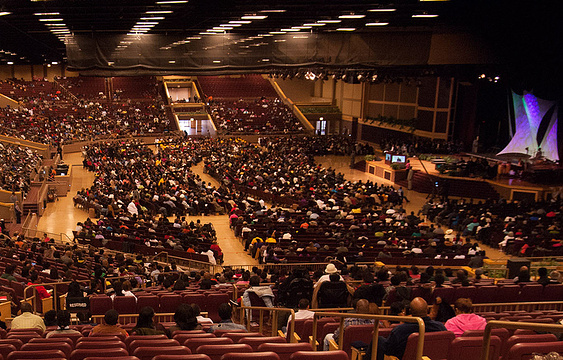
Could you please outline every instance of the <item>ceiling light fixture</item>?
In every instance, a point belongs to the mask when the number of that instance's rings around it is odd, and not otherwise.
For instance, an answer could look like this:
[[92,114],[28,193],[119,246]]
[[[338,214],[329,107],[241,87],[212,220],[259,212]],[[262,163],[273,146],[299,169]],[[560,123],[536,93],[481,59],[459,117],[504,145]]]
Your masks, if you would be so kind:
[[229,24],[249,24],[252,22],[248,20],[236,20],[234,21],[229,21]]
[[303,26],[326,26],[326,24],[324,23],[307,23],[303,24]]
[[170,10],[154,10],[152,11],[146,11],[146,14],[169,14],[174,12]]
[[141,21],[137,22],[137,25],[158,25],[158,22],[144,22]]
[[217,27],[213,27],[213,29],[218,30],[232,30],[233,28],[234,27],[226,26],[221,26]]
[[210,32],[221,33],[225,31],[224,27],[223,29],[219,30],[220,29],[208,29],[207,32]]
[[174,4],[183,4],[189,2],[186,0],[166,0],[162,1],[158,1],[155,3],[161,5]]
[[357,29],[353,28],[338,28],[335,30],[340,31],[354,31]]
[[309,26],[295,26],[291,28],[298,29],[310,29],[313,27]]
[[45,26],[52,27],[56,27],[67,26],[63,23],[49,23],[44,25],[47,25]]
[[321,20],[317,22],[319,23],[328,24],[332,24],[341,23],[341,20]]
[[64,21],[64,19],[60,18],[48,18],[44,19],[39,19],[39,21],[43,22],[47,22],[51,21],[55,22]]
[[440,15],[434,14],[414,14],[413,13],[412,18],[435,18],[439,16]]
[[61,14],[58,12],[51,12],[49,13],[34,13],[34,15],[39,16],[56,16]]
[[141,17],[140,20],[146,20],[150,21],[155,20],[163,20],[166,18],[164,17]]
[[385,26],[389,24],[388,22],[369,22],[371,23],[366,23],[365,26]]
[[273,32],[269,32],[269,34],[274,35],[282,35],[288,33],[284,31],[271,31]]
[[398,9],[394,8],[377,8],[368,10],[370,12],[394,12]]
[[261,13],[284,13],[287,11],[284,9],[273,9],[271,10],[264,10],[258,11]]
[[265,19],[269,16],[265,15],[246,15],[241,17],[242,20],[260,20]]
[[241,24],[221,24],[218,26],[223,27],[239,27],[243,25]]
[[284,29],[286,28],[282,29],[281,30],[281,31],[286,32],[297,32],[301,30],[299,29],[290,28]]
[[213,63],[220,63],[222,62],[218,60],[214,60]]
[[365,15],[359,14],[349,14],[345,15],[340,15],[339,18],[342,19],[360,19],[365,17]]

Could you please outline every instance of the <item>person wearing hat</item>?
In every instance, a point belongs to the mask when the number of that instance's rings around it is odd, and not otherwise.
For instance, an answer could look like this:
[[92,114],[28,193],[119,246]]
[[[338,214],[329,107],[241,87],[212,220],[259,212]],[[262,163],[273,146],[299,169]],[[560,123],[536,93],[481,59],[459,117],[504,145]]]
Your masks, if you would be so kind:
[[[325,271],[325,274],[321,276],[314,286],[316,289],[322,282],[326,281],[330,281],[330,275],[333,274],[338,273],[338,270],[334,264],[330,263],[326,266],[324,273]],[[344,279],[339,275],[340,277],[340,281],[344,281]]]

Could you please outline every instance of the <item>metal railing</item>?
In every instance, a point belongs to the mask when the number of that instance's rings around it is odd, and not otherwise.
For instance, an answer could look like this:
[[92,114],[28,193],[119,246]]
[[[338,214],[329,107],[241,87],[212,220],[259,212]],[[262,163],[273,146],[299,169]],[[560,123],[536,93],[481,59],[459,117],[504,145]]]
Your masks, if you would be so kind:
[[493,303],[473,304],[473,312],[487,312],[492,311],[496,312],[511,311],[519,311],[517,310],[531,311],[552,310],[563,311],[563,301],[550,301],[546,302],[523,302],[501,303]]
[[545,331],[549,331],[559,333],[563,333],[563,325],[551,324],[541,324],[535,323],[521,322],[499,321],[494,320],[488,322],[484,331],[484,337],[483,345],[481,353],[481,360],[485,360],[489,359],[490,346],[491,334],[493,328],[519,329],[523,329]]
[[[53,288],[53,292],[49,298],[43,300],[49,299],[54,302],[52,305],[56,311],[60,309],[60,304],[59,299],[63,294],[58,295],[57,285],[68,285],[73,281],[63,281],[59,282],[56,282],[36,284],[29,285],[24,288],[23,295],[23,302],[28,302],[32,304],[34,312],[38,312],[37,305],[38,307],[38,298],[35,291],[33,291],[32,295],[28,297],[28,292],[31,288],[33,290],[37,287],[41,286],[45,287],[45,286]],[[89,284],[90,280],[75,280],[76,282]],[[46,309],[42,309],[43,314]]]
[[215,269],[216,265],[213,265],[208,262],[201,261],[197,260],[178,257],[170,255],[165,251],[161,251],[161,252],[153,256],[151,261],[158,261],[166,263],[170,263],[170,260],[174,260],[175,264],[177,265],[186,267],[190,269],[196,269],[209,271],[211,273],[216,273]]
[[359,314],[353,313],[323,312],[316,312],[313,318],[313,327],[312,332],[313,336],[311,342],[313,349],[317,350],[316,341],[318,322],[319,317],[333,317],[340,318],[339,330],[341,335],[339,336],[338,343],[339,349],[342,349],[343,343],[344,320],[347,318],[354,318],[374,320],[374,328],[372,340],[372,349],[371,360],[376,360],[377,356],[378,341],[379,335],[380,320],[385,320],[402,322],[417,323],[419,327],[419,335],[416,350],[416,360],[422,360],[423,352],[425,329],[424,321],[420,317],[400,316],[378,315]]
[[[264,313],[267,312],[271,314],[270,320],[271,322],[271,336],[277,336],[277,328],[279,313],[285,312],[289,312],[291,317],[290,326],[287,331],[287,335],[293,343],[294,334],[295,318],[295,310],[287,308],[265,307],[259,307],[253,306],[249,307],[245,306],[241,306],[237,308],[240,311],[239,316],[239,323],[246,324],[247,330],[251,330],[251,311],[259,311],[259,332],[263,334],[264,324]],[[246,316],[246,312],[250,313]]]

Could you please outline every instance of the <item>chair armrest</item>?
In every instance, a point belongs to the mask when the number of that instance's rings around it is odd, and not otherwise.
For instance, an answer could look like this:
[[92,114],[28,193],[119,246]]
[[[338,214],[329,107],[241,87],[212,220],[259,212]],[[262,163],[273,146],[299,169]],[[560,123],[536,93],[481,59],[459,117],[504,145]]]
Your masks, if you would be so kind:
[[329,350],[331,351],[340,350],[338,345],[334,339],[330,339],[329,342]]

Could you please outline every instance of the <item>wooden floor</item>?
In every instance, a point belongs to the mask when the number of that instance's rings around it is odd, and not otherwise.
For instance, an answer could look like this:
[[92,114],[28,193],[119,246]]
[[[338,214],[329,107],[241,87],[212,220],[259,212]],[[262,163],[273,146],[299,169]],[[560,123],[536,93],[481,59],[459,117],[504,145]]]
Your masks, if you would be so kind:
[[[49,203],[46,210],[40,219],[37,228],[40,233],[45,232],[58,235],[63,234],[71,238],[77,222],[84,222],[88,216],[86,211],[74,207],[72,199],[78,190],[91,186],[94,179],[94,173],[82,169],[82,154],[78,153],[64,154],[64,162],[72,167],[72,188],[66,197],[60,197],[55,203]],[[194,220],[199,218],[203,222],[212,222],[216,230],[218,241],[224,253],[225,265],[246,265],[257,264],[256,260],[247,255],[239,240],[235,238],[233,232],[229,227],[228,216],[222,215],[220,216],[188,217]],[[365,181],[369,180],[379,183],[392,184],[385,180],[364,172],[349,168],[350,157],[344,156],[324,156],[315,158],[323,167],[331,167],[345,174],[346,179],[353,181]],[[405,194],[410,202],[405,204],[407,212],[413,211],[417,212],[426,201],[427,195],[405,189]],[[203,173],[203,162],[191,170],[200,175],[204,181],[208,181],[215,185],[219,184],[216,180]],[[506,255],[494,249],[487,248],[487,255],[491,258],[496,259],[505,258]]]

